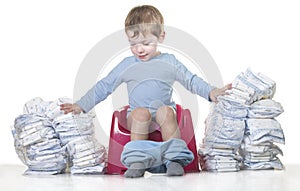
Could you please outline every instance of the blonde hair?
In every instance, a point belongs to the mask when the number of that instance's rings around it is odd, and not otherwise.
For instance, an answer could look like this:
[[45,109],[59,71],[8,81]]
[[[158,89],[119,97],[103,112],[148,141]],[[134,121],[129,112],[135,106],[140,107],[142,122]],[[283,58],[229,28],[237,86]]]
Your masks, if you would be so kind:
[[143,5],[141,6],[137,6],[131,9],[131,10],[128,14],[125,20],[125,32],[132,31],[133,33],[134,34],[130,37],[134,37],[141,33],[145,36],[148,32],[158,37],[161,35],[164,30],[163,26],[164,22],[163,16],[162,15],[159,11],[158,9],[153,6],[149,5]]

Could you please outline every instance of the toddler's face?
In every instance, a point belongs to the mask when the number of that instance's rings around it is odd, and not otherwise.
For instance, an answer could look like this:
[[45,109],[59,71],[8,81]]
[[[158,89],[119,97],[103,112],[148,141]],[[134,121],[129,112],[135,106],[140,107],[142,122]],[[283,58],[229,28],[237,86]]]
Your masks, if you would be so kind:
[[155,36],[152,34],[148,34],[144,36],[145,35],[140,34],[135,37],[129,37],[132,35],[128,34],[127,34],[130,45],[131,50],[134,56],[135,56],[141,60],[144,61],[146,61],[158,55],[157,46],[159,39]]

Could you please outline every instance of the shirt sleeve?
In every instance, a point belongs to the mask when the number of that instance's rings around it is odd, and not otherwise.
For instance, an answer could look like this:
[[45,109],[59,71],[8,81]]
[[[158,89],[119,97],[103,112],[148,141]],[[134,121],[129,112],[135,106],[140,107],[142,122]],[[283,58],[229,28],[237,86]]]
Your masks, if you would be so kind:
[[84,112],[88,112],[96,105],[105,99],[122,83],[122,79],[121,76],[122,72],[126,66],[126,64],[124,60],[119,64],[105,77],[99,81],[79,100],[75,103],[77,104],[81,107]]
[[209,95],[210,91],[214,88],[211,85],[201,78],[195,74],[191,73],[183,64],[174,57],[173,57],[175,65],[176,73],[176,80],[182,84],[185,88],[191,92],[200,96],[210,101]]

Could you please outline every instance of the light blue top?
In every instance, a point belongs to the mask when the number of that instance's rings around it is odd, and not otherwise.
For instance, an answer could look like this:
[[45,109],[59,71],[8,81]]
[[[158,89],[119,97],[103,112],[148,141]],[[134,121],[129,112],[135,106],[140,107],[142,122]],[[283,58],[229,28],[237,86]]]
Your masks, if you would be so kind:
[[94,85],[77,103],[82,108],[84,112],[88,112],[97,104],[103,100],[115,90],[121,83],[125,82],[127,86],[129,100],[130,110],[139,107],[148,108],[151,112],[155,112],[159,107],[165,105],[174,106],[175,103],[172,100],[173,85],[175,81],[179,82],[189,91],[209,100],[209,93],[213,87],[196,75],[191,73],[181,62],[176,59],[174,55],[166,53],[163,53],[155,57],[154,57],[147,61],[142,61],[133,56],[127,57],[122,61],[105,77]]

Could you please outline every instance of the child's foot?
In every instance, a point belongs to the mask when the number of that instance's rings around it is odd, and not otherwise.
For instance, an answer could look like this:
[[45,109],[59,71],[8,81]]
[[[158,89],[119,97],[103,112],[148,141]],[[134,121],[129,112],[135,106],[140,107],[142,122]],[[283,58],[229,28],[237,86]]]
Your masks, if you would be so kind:
[[167,173],[166,171],[167,176],[182,176],[184,174],[184,170],[181,164],[176,162],[170,162],[167,166]]
[[130,166],[124,174],[125,177],[128,178],[135,178],[142,177],[144,175],[145,171],[145,165],[142,163],[134,163],[130,165]]

